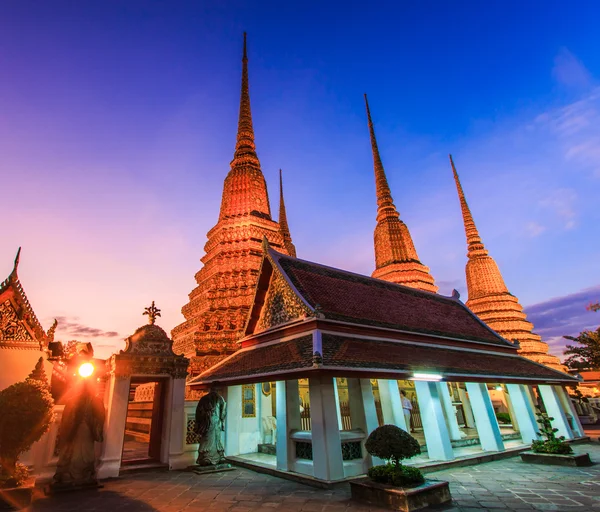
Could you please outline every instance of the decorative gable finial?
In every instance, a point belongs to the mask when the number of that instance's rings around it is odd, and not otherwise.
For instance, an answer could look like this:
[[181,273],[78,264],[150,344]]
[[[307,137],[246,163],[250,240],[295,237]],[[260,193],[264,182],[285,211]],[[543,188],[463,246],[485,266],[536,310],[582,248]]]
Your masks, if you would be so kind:
[[48,330],[46,334],[48,339],[48,342],[53,342],[55,333],[58,323],[57,319],[54,319],[54,321],[52,325]]
[[14,261],[13,273],[16,273],[19,263],[20,259],[21,247],[19,247]]
[[454,289],[453,289],[451,297],[455,300],[460,300],[460,294],[458,290]]
[[262,245],[262,249],[264,254],[267,254],[268,250],[269,250],[270,246],[269,242],[266,236],[263,236]]
[[143,315],[148,315],[149,317],[149,323],[150,325],[154,325],[156,320],[156,318],[161,316],[160,309],[156,308],[154,300],[152,303],[150,307],[146,307],[144,312]]

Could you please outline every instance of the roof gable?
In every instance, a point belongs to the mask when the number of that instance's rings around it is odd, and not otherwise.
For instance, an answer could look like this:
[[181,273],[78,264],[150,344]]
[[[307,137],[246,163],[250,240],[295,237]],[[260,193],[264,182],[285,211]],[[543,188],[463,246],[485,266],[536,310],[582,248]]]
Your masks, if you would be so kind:
[[484,324],[460,300],[431,293],[290,257],[269,249],[269,255],[282,273],[301,297],[313,308],[318,310],[325,318],[353,323],[478,342],[490,343],[507,347],[514,346]]
[[[19,248],[11,274],[0,284],[0,343],[36,344],[37,348],[45,348],[52,336],[45,332],[35,314],[20,282],[17,273],[21,249]],[[51,331],[52,335],[56,325],[52,325]]]
[[296,320],[304,318],[311,314],[311,310],[280,270],[274,264],[269,255],[265,254],[259,275],[258,283],[254,301],[248,320],[245,334],[249,335]]

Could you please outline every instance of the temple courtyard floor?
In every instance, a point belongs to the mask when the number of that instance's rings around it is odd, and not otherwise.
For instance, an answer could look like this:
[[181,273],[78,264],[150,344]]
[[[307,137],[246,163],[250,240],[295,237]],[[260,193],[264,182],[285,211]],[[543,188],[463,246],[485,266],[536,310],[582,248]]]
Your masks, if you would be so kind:
[[[335,488],[328,490],[314,488],[298,483],[240,468],[231,471],[202,475],[184,471],[162,472],[144,472],[105,482],[102,490],[84,491],[46,497],[40,491],[29,511],[143,511],[176,512],[180,511],[243,512],[303,511],[310,512],[357,512],[382,509],[367,506],[351,501],[349,484],[338,484]],[[508,510],[513,511],[536,510],[575,511],[600,510],[600,444],[595,442],[574,445],[575,453],[589,452],[595,465],[587,468],[575,468],[526,464],[516,457],[464,467],[450,468],[430,473],[426,477],[449,481],[453,500],[452,504],[427,510],[468,512],[486,510]]]

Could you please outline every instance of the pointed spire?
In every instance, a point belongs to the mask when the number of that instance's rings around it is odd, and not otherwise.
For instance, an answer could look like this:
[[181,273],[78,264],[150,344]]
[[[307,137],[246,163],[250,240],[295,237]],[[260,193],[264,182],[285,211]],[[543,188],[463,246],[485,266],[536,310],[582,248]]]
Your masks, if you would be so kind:
[[230,164],[231,169],[226,178],[224,186],[219,219],[232,218],[242,215],[251,215],[271,221],[271,214],[266,183],[260,167],[260,163],[256,151],[249,93],[248,68],[246,33],[244,33],[244,39],[242,63],[242,78],[238,125],[235,150],[233,159]]
[[376,139],[366,92],[364,96],[368,121],[373,156],[376,187],[377,201],[378,207],[377,220],[386,217],[400,217],[398,213],[392,199],[391,193],[379,152]]
[[290,256],[296,257],[296,250],[294,244],[292,243],[292,239],[288,224],[286,211],[284,199],[282,179],[282,169],[279,170],[280,193],[279,216],[279,228],[283,238],[285,248],[286,248]]
[[256,151],[250,102],[248,72],[247,43],[247,35],[244,31],[244,36],[242,65],[242,76],[240,106],[239,111],[238,127],[234,157],[231,163],[231,167],[241,164],[248,164],[260,166]]
[[429,274],[429,269],[420,262],[410,233],[405,223],[399,218],[399,214],[394,204],[379,152],[367,97],[365,93],[365,102],[373,156],[377,199],[377,223],[374,234],[375,261],[376,268],[372,275],[376,278],[435,293],[439,289],[435,285],[433,277]]
[[476,254],[487,254],[475,224],[470,210],[467,203],[453,160],[451,153],[449,157],[459,197],[464,224],[468,247],[469,256]]

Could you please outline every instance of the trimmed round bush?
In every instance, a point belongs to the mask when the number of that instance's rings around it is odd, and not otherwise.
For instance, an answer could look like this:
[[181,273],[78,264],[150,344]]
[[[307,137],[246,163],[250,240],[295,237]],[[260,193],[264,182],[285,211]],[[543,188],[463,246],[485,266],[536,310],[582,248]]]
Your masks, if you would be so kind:
[[417,468],[403,465],[397,466],[390,464],[372,467],[368,471],[368,475],[373,481],[399,487],[413,487],[422,484],[425,480],[425,479],[421,471]]
[[366,442],[365,447],[369,454],[382,459],[391,461],[396,466],[400,466],[402,460],[412,457],[421,453],[420,445],[416,439],[407,432],[394,425],[384,425],[375,429],[369,436]]
[[23,465],[18,463],[19,456],[25,452],[49,430],[53,415],[53,400],[45,384],[33,378],[29,378],[23,382],[18,382],[0,391],[0,487],[9,487],[21,484],[27,476],[27,468]]

